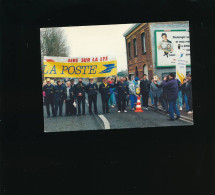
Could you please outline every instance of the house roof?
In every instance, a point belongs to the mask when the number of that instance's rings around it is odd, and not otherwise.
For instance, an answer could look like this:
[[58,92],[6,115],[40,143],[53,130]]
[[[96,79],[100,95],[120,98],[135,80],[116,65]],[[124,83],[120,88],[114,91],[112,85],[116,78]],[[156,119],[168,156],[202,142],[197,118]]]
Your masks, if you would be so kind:
[[123,35],[125,37],[131,33],[133,31],[139,26],[143,23],[137,23],[135,24],[128,29]]

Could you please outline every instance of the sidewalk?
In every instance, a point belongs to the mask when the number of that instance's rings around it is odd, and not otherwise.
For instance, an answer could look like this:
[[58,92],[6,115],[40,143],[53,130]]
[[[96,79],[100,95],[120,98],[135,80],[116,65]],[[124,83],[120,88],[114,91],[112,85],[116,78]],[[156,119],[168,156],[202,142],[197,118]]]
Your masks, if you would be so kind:
[[[193,114],[189,114],[186,112],[186,108],[184,105],[183,110],[179,110],[180,113],[182,118],[188,119],[193,121]],[[162,112],[166,113],[165,109],[164,111],[160,103],[158,103],[158,110]],[[148,103],[149,103],[149,107],[154,108],[154,106],[152,106],[150,97]]]

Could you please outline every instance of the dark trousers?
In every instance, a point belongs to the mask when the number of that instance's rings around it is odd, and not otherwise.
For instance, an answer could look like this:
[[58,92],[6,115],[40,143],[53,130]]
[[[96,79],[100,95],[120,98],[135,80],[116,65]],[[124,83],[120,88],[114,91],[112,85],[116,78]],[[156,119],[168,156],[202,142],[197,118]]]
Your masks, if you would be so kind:
[[94,106],[94,112],[97,113],[97,94],[93,94],[95,95],[88,95],[89,107],[89,113],[92,113],[92,102]]
[[110,96],[105,97],[107,96],[101,96],[102,102],[103,113],[104,113],[106,112],[104,111],[109,112],[109,108],[108,103]]
[[118,103],[117,101],[118,105],[118,110],[120,111],[124,111],[126,106],[126,96],[118,96]]
[[144,107],[148,107],[148,104],[149,92],[144,92],[143,94],[142,92],[143,106]]
[[82,114],[85,114],[85,96],[79,96],[77,97],[78,105],[78,114],[81,114],[81,103],[82,105]]
[[67,100],[65,101],[66,105],[66,116],[67,116],[72,114],[72,107],[71,100]]
[[73,98],[71,98],[71,115],[76,115],[77,111],[76,107],[73,105],[75,101],[75,99]]
[[189,111],[193,111],[193,106],[192,95],[187,96],[188,99]]
[[58,106],[59,108],[59,115],[62,116],[62,113],[63,101],[62,99],[55,99],[55,114],[54,114],[56,117],[58,110]]
[[50,111],[49,108],[51,104],[52,111],[52,115],[54,115],[54,101],[53,97],[45,97],[44,101],[45,101],[47,113],[48,116],[50,116]]

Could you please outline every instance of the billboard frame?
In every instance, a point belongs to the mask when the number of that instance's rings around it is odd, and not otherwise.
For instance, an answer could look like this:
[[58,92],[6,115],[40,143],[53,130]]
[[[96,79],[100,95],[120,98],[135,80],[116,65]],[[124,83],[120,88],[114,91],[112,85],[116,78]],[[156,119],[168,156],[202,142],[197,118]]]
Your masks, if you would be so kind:
[[[169,68],[176,67],[176,65],[172,65],[162,66],[158,66],[157,53],[157,37],[156,32],[162,32],[177,31],[188,31],[185,29],[178,29],[176,30],[156,30],[154,31],[155,45],[155,62],[156,68]],[[187,64],[189,65],[186,65],[186,67],[191,67],[191,64]]]

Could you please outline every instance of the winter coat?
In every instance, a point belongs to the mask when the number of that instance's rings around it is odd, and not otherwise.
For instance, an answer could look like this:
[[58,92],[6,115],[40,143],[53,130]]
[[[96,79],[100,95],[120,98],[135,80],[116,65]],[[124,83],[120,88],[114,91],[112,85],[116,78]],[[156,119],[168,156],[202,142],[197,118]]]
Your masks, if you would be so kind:
[[186,97],[191,97],[192,95],[192,81],[188,81],[187,83],[186,81],[185,90],[185,94],[188,96]]
[[179,93],[178,87],[178,83],[176,79],[171,79],[167,81],[164,80],[162,83],[164,89],[166,90],[167,94],[167,100],[169,101],[173,101],[177,100],[178,96],[178,91]]
[[[150,86],[150,90],[151,90],[153,96],[155,97],[156,96],[160,97],[162,93],[163,89],[162,91],[162,88],[157,87],[154,83],[153,81]],[[157,84],[159,85],[162,83],[159,81],[157,81]]]
[[140,83],[141,94],[146,93],[144,92],[149,92],[150,88],[150,81],[146,79],[147,80],[141,80]]
[[138,84],[135,84],[134,81],[130,81],[129,84],[129,93],[132,95],[137,95],[136,92],[136,88],[138,88]]

